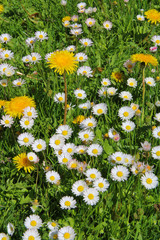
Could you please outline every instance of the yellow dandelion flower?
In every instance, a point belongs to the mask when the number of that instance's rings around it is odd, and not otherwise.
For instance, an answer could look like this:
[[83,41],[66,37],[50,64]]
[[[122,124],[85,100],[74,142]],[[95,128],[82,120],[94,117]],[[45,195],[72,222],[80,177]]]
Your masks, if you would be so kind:
[[78,63],[77,59],[72,52],[68,52],[67,50],[63,50],[61,51],[57,51],[52,54],[51,55],[48,59],[49,67],[52,68],[50,69],[55,68],[55,72],[57,72],[61,75],[66,71],[69,75],[69,73],[73,73],[77,68]]
[[32,98],[25,96],[19,96],[21,97],[16,97],[11,99],[11,101],[6,102],[4,106],[4,110],[6,114],[8,114],[13,117],[19,117],[19,118],[23,115],[23,111],[26,107],[30,106],[28,107],[34,107],[34,109],[36,105],[35,104],[34,100]]
[[4,100],[0,100],[0,108],[4,106],[6,101]]
[[157,24],[157,21],[159,24],[160,20],[160,12],[155,9],[150,9],[152,10],[149,10],[144,13],[146,18],[148,19],[148,22],[150,22],[154,24]]
[[22,153],[13,158],[13,161],[16,166],[16,167],[18,170],[18,171],[23,168],[24,168],[25,172],[29,171],[28,172],[30,173],[33,169],[34,171],[34,168],[33,163],[28,160],[26,153]]
[[156,58],[149,54],[135,54],[131,56],[131,61],[134,62],[138,62],[145,63],[145,65],[148,65],[149,63],[154,66],[157,66],[158,64],[158,62]]
[[3,12],[4,8],[3,5],[0,4],[0,13]]
[[75,124],[80,124],[85,118],[85,116],[81,115],[78,116],[71,122]]
[[120,72],[112,72],[111,77],[117,82],[122,82],[123,80],[123,74]]
[[71,17],[70,16],[66,16],[62,18],[62,22],[69,21],[71,20]]

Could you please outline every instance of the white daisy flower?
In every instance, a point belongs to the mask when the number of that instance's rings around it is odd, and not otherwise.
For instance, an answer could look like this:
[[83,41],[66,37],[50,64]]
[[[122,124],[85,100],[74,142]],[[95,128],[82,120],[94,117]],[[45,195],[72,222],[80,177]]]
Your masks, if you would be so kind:
[[74,52],[76,49],[77,48],[73,45],[71,45],[67,47],[66,50],[70,52]]
[[154,119],[158,121],[159,123],[160,121],[160,113],[156,113]]
[[41,59],[42,61],[41,55],[38,53],[33,52],[32,54],[31,52],[31,63],[34,63],[35,65],[35,63],[40,61]]
[[38,139],[34,141],[32,145],[32,149],[36,152],[38,152],[42,151],[46,149],[46,142],[45,141],[41,139]]
[[[70,25],[71,27],[77,29],[78,28],[82,28],[82,24],[75,23],[75,24]],[[73,20],[72,19],[72,21],[73,21]]]
[[132,121],[126,120],[128,121],[123,122],[122,125],[122,129],[127,132],[129,132],[133,131],[135,127],[135,123]]
[[84,173],[87,167],[87,166],[86,162],[78,162],[78,164],[77,168],[78,172],[83,173]]
[[26,117],[22,117],[20,121],[20,126],[25,129],[31,129],[32,128],[34,124],[34,120],[30,118]]
[[59,227],[58,223],[55,221],[53,220],[47,223],[48,228],[52,231],[57,231]]
[[24,80],[20,78],[18,79],[17,79],[13,81],[12,80],[12,84],[15,86],[19,86],[18,87],[23,85],[24,83],[25,85],[25,80]]
[[91,117],[93,118],[87,118],[83,120],[80,124],[80,128],[87,128],[85,129],[91,128],[95,128],[97,126],[97,122],[95,118]]
[[38,115],[36,109],[33,107],[26,107],[26,109],[25,107],[23,111],[24,117],[32,118],[33,119],[37,118]]
[[8,80],[4,79],[0,80],[0,85],[4,87],[7,87],[8,85]]
[[101,82],[101,83],[103,86],[107,86],[111,85],[111,81],[107,78],[103,78]]
[[15,230],[15,226],[11,223],[8,223],[7,226],[7,232],[11,237],[13,235]]
[[6,68],[4,72],[4,75],[8,77],[10,77],[15,74],[15,71],[13,67],[11,66],[10,66]]
[[80,10],[79,8],[78,13],[84,13],[85,12],[85,8],[81,9]]
[[155,159],[156,159],[160,160],[160,146],[155,146],[154,148],[153,146],[151,153],[152,153],[152,157]]
[[131,165],[133,161],[133,159],[134,159],[132,155],[128,154],[124,154],[124,159],[123,164],[129,166],[127,165]]
[[8,43],[12,37],[10,37],[12,36],[7,33],[4,34],[1,34],[0,37],[0,42],[4,43]]
[[81,52],[79,53],[78,53],[74,56],[77,58],[78,62],[83,62],[87,61],[88,57],[85,53]]
[[53,183],[57,185],[59,185],[60,181],[60,176],[58,172],[52,171],[48,171],[46,174],[46,178],[47,182],[49,182],[53,184]]
[[132,110],[136,111],[135,112],[139,109],[139,105],[137,104],[131,103],[130,108],[131,106]]
[[85,2],[81,2],[77,4],[77,7],[80,9],[82,9],[86,7],[86,3]]
[[160,126],[158,127],[157,127],[152,131],[153,137],[158,138],[156,139],[160,139]]
[[132,118],[135,114],[134,110],[130,107],[126,106],[122,107],[121,107],[118,112],[118,116],[124,121],[124,120],[128,120]]
[[85,172],[85,176],[86,175],[88,181],[94,181],[100,178],[101,177],[101,173],[96,169],[95,168],[91,168],[89,169]]
[[137,86],[137,81],[133,78],[129,78],[127,81],[127,85],[130,87],[136,88]]
[[87,149],[87,147],[83,145],[80,145],[76,147],[76,149],[75,153],[79,154],[83,154],[86,153]]
[[29,152],[27,155],[28,160],[31,162],[37,163],[39,160],[38,156],[33,152]]
[[45,59],[47,63],[49,61],[49,59],[54,52],[49,52],[51,53],[47,53],[45,56]]
[[9,59],[9,60],[13,58],[14,57],[14,53],[9,50],[3,50],[3,52],[1,52],[1,58],[4,60]]
[[75,159],[73,159],[69,161],[67,165],[68,169],[72,169],[76,170],[78,166],[78,161]]
[[37,39],[34,37],[30,37],[32,38],[27,38],[25,42],[26,42],[27,46],[33,46],[33,45],[36,41]]
[[93,12],[93,8],[92,7],[88,7],[90,8],[85,9],[85,13],[87,14],[91,14]]
[[38,229],[29,229],[23,234],[22,239],[23,240],[27,240],[32,239],[37,240],[41,240],[41,238],[37,230]]
[[64,27],[70,27],[70,21],[65,21],[62,23]]
[[95,23],[96,22],[94,18],[88,18],[88,20],[87,18],[85,22],[88,27],[92,27]]
[[70,34],[77,36],[83,33],[82,29],[80,28],[76,28],[78,29],[72,29],[70,30]]
[[41,218],[37,215],[33,214],[34,215],[31,215],[25,219],[24,224],[26,228],[31,230],[32,229],[38,229],[42,226],[42,222]]
[[98,156],[102,154],[103,150],[102,146],[101,146],[98,144],[92,144],[88,147],[87,151],[88,155],[97,157]]
[[160,36],[158,35],[157,37],[156,35],[152,37],[151,40],[151,41],[155,43],[156,45],[157,47],[157,45],[160,46]]
[[53,148],[57,150],[62,148],[64,146],[65,142],[65,140],[63,136],[59,134],[54,134],[50,139],[49,145]]
[[76,97],[76,98],[81,99],[85,99],[87,95],[86,94],[84,90],[80,89],[76,89],[75,91],[74,89],[74,93]]
[[107,91],[107,87],[102,87],[102,88],[98,90],[98,93],[99,97],[106,97]]
[[156,85],[154,78],[150,77],[149,77],[145,78],[145,80],[146,84],[152,87]]
[[80,39],[80,43],[84,46],[86,47],[87,46],[92,46],[93,43],[91,39],[85,38],[87,39]]
[[112,163],[115,162],[113,163],[123,164],[124,162],[124,154],[121,152],[116,152],[111,155],[110,156],[108,160],[112,162]]
[[55,102],[60,103],[64,103],[65,101],[65,93],[57,93],[56,95],[55,93],[54,100]]
[[123,101],[131,101],[132,99],[133,98],[131,93],[127,91],[122,91],[119,95],[119,97],[123,99]]
[[5,127],[9,127],[9,129],[14,122],[13,119],[10,115],[3,115],[2,118],[2,120],[0,120],[0,124],[4,126]]
[[93,73],[92,69],[88,66],[81,66],[83,67],[79,67],[77,71],[77,75],[79,76],[80,75],[85,76],[89,78],[89,77],[93,77],[92,73]]
[[159,107],[160,107],[160,101],[158,99],[155,103],[156,106]]
[[35,34],[36,39],[40,41],[41,42],[46,39],[47,40],[48,39],[47,34],[46,32],[40,31],[36,31]]
[[72,160],[72,158],[70,154],[68,153],[69,154],[66,153],[64,154],[60,154],[62,155],[58,156],[58,162],[61,164],[66,164],[64,165],[68,164],[68,162]]
[[98,191],[94,188],[90,188],[86,189],[83,193],[83,198],[85,202],[89,205],[96,205],[99,200],[99,195]]
[[83,130],[79,132],[78,135],[79,139],[81,139],[83,141],[92,141],[94,138],[95,137],[94,133],[90,130]]
[[103,24],[104,28],[108,30],[111,30],[112,26],[112,22],[108,21],[105,21]]
[[62,149],[57,149],[59,150],[54,150],[55,155],[58,157],[62,155],[63,153]]
[[113,181],[123,181],[127,180],[128,176],[129,176],[129,172],[127,168],[123,166],[119,165],[114,167],[113,167],[111,171],[111,177]]
[[69,143],[65,144],[62,148],[62,150],[64,154],[69,153],[67,154],[73,155],[75,152],[76,148],[75,144],[71,143]]
[[28,132],[24,133],[23,133],[19,135],[17,140],[20,146],[27,146],[27,147],[31,145],[32,145],[32,144],[34,140],[34,138],[32,134],[30,133],[26,133]]
[[107,92],[108,96],[114,96],[116,94],[117,90],[116,88],[112,87],[111,87],[107,89]]
[[60,203],[60,207],[63,209],[69,209],[69,210],[73,208],[76,208],[76,200],[74,200],[74,198],[69,196],[65,196],[61,198]]
[[91,108],[91,104],[90,101],[86,101],[88,102],[80,104],[77,106],[81,109],[82,109],[86,110]]
[[79,15],[73,15],[71,18],[71,19],[73,22],[77,22],[79,17],[77,16]]
[[64,137],[62,138],[69,139],[70,138],[73,132],[73,131],[69,125],[62,125],[57,128],[56,133],[61,135]]
[[76,235],[76,234],[73,228],[69,226],[65,226],[67,227],[64,227],[60,229],[59,228],[58,235],[58,239],[61,240],[74,240]]
[[62,6],[66,6],[67,2],[66,0],[61,0],[61,4]]
[[88,187],[85,181],[81,180],[78,181],[77,181],[72,185],[72,189],[71,190],[73,193],[74,194],[77,196],[79,196],[83,195],[83,193]]
[[100,192],[105,192],[108,188],[110,184],[109,183],[106,179],[102,178],[98,178],[100,179],[96,179],[93,183],[94,188]]
[[49,234],[49,238],[53,240],[53,239],[58,240],[58,230],[56,231],[50,231]]
[[146,189],[153,189],[157,187],[158,185],[158,178],[155,174],[146,172],[145,175],[144,174],[141,178],[141,182],[143,186],[144,185]]
[[144,19],[146,18],[142,15],[137,15],[137,20],[142,21],[146,20]]
[[28,63],[32,61],[30,60],[32,60],[30,55],[28,55],[23,57],[22,56],[22,60],[24,63]]
[[0,233],[0,240],[9,240],[10,238],[7,234],[3,233]]
[[92,111],[94,115],[99,115],[97,116],[104,114],[108,113],[107,112],[107,105],[104,103],[99,103],[101,104],[97,104],[92,107]]

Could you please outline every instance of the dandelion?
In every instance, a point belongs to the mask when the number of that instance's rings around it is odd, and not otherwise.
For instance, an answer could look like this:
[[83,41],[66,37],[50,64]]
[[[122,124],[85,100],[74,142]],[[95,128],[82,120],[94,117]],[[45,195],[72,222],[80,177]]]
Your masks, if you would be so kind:
[[[1,3],[0,5],[0,13],[2,13],[4,9],[3,5]],[[8,240],[7,238],[6,240]]]
[[156,58],[149,54],[135,54],[131,56],[131,60],[132,62],[136,62],[145,63],[145,65],[152,64],[150,65],[157,66],[158,64],[158,62]]
[[146,189],[150,189],[148,190],[156,188],[158,185],[158,178],[155,174],[151,173],[147,173],[146,171],[145,176],[144,174],[141,178],[141,182],[143,186],[144,185]]
[[112,72],[111,77],[117,82],[122,82],[123,80],[123,74],[121,72],[117,71],[116,72]]
[[62,22],[69,21],[71,20],[71,17],[70,16],[66,16],[62,18]]
[[26,153],[22,153],[13,158],[13,161],[16,166],[16,167],[18,170],[18,171],[23,168],[24,168],[25,172],[29,172],[30,173],[33,169],[34,171],[34,167],[33,164],[29,161],[27,156]]
[[65,196],[61,198],[60,203],[60,207],[63,209],[69,209],[69,210],[73,208],[76,208],[76,200],[74,200],[74,198],[69,196]]
[[153,23],[151,24],[156,24],[160,22],[160,12],[155,9],[150,9],[152,10],[149,10],[144,13],[146,18],[149,20],[147,21]]
[[76,117],[73,121],[74,124],[80,124],[85,118],[85,116],[81,115],[80,115]]

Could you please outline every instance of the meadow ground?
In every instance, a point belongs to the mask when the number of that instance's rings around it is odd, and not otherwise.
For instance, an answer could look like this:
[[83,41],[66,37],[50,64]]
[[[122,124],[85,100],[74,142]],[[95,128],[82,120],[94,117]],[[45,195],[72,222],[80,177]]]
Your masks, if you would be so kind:
[[31,240],[65,239],[74,240],[156,240],[160,239],[159,227],[160,223],[160,200],[158,180],[160,176],[159,168],[160,164],[160,93],[159,89],[160,81],[159,65],[160,57],[160,7],[157,0],[116,0],[86,0],[82,2],[75,0],[62,1],[58,0],[35,0],[29,1],[5,0],[0,2],[0,144],[0,240],[16,239]]

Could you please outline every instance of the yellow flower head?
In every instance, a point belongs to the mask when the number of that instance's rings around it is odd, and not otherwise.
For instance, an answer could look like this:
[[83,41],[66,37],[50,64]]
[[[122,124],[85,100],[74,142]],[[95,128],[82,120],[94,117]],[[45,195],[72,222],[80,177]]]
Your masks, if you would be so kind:
[[75,124],[79,124],[86,118],[84,117],[86,116],[80,115],[76,117],[72,122]]
[[8,114],[13,117],[19,117],[19,118],[23,115],[23,111],[26,107],[30,106],[28,107],[34,107],[35,109],[35,103],[33,99],[29,97],[25,96],[19,96],[21,97],[16,97],[11,99],[11,101],[6,102],[4,106],[4,110],[6,114]]
[[0,13],[3,12],[4,8],[3,5],[0,4]]
[[149,20],[147,21],[155,24],[158,22],[160,22],[160,12],[159,12],[155,9],[150,9],[152,10],[148,10],[148,11],[144,13],[146,18]]
[[55,72],[58,72],[61,76],[65,71],[69,74],[74,72],[77,68],[78,63],[77,59],[72,52],[68,52],[67,50],[63,50],[61,51],[57,51],[52,54],[51,55],[48,59],[49,67],[52,68],[50,69],[55,68]]
[[123,74],[120,72],[115,71],[117,72],[112,72],[111,77],[117,82],[122,82],[123,80]]
[[23,168],[24,168],[25,172],[27,172],[27,170],[30,174],[31,170],[35,169],[34,168],[33,163],[28,160],[26,153],[22,153],[13,158],[13,161],[16,166],[16,167],[18,170],[18,171]]
[[0,100],[0,108],[4,106],[6,101],[4,100]]
[[62,18],[62,22],[69,21],[71,20],[71,17],[69,16],[64,16],[66,17]]
[[154,66],[157,66],[158,64],[158,62],[156,58],[149,54],[135,54],[131,56],[131,61],[134,62],[138,62],[145,63],[145,65],[148,65],[149,63]]

